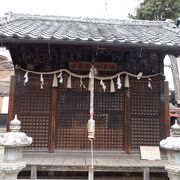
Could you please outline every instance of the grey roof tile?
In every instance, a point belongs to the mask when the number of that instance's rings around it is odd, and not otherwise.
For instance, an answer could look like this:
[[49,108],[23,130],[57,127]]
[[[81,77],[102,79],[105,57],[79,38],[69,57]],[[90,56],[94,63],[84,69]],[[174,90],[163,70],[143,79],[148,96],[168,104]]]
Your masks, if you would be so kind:
[[18,14],[14,14],[8,19],[4,19],[0,21],[0,38],[6,41],[6,39],[15,39],[13,38],[24,40],[45,40],[50,41],[55,40],[66,41],[70,40],[71,41],[97,42],[110,43],[119,43],[140,44],[144,45],[149,44],[157,46],[171,46],[180,47],[180,29],[176,27],[171,23],[160,21],[151,21],[129,20],[98,19],[82,18],[69,17],[49,16],[28,15]]
[[9,92],[9,86],[7,86],[1,85],[1,81],[0,83],[0,96],[8,96]]

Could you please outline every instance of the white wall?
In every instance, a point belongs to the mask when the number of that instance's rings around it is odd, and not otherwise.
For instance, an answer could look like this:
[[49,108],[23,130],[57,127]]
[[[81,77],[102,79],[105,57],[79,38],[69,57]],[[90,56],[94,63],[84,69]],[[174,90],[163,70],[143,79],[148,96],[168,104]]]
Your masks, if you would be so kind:
[[0,113],[7,114],[8,112],[8,111],[9,97],[2,97],[2,99],[1,103],[2,103],[0,107],[1,107],[0,112]]
[[171,65],[171,63],[169,58],[170,57],[166,55],[164,61],[165,68],[164,66],[164,68],[165,80],[168,81],[169,85],[169,88],[170,90],[174,90],[174,85],[172,73],[172,69],[169,67],[167,67]]

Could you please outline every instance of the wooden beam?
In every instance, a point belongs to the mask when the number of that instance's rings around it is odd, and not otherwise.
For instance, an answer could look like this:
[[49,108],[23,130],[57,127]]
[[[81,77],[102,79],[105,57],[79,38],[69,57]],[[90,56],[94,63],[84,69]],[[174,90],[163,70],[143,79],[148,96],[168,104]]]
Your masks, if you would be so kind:
[[56,90],[59,90],[55,87],[53,88],[52,89],[52,94],[51,109],[51,115],[50,124],[49,128],[50,126],[49,133],[49,146],[48,148],[50,153],[53,153],[55,148],[55,144],[56,138],[55,133],[56,135],[56,126],[57,110],[57,105],[58,91]]
[[164,139],[166,134],[166,129],[164,128],[166,128],[165,124],[164,124],[166,120],[164,119],[166,118],[165,113],[165,106],[167,102],[165,99],[165,94],[164,89],[165,91],[164,83],[164,79],[162,76],[162,79],[160,81],[160,140]]
[[165,134],[164,138],[168,137],[170,134],[170,121],[169,117],[170,119],[169,114],[169,86],[167,81],[165,81],[164,84],[164,97],[165,95],[164,104],[164,132],[165,130],[164,136]]
[[142,48],[151,51],[161,51],[166,54],[167,51],[170,54],[176,54],[177,56],[180,55],[179,48],[179,46],[165,46],[161,45],[161,46],[153,44],[143,44],[143,46],[142,47],[142,43],[110,43],[91,41],[76,41],[58,40],[43,40],[37,39],[39,40],[29,39],[19,39],[15,38],[9,39],[4,38],[0,41],[7,47],[17,46],[17,44],[29,45],[29,44],[37,46],[45,44],[45,45],[50,43],[51,45],[56,46],[60,46],[58,45],[65,46],[81,46],[95,48],[96,50],[97,46],[97,45],[104,48],[108,48],[121,49],[119,48],[128,49],[126,48],[133,49]]
[[[165,99],[166,99],[165,90],[165,86],[164,79],[165,81],[165,76],[161,76],[160,79],[160,139],[161,141],[164,137],[165,139],[166,131],[166,125],[164,124],[166,120],[164,119],[166,118],[165,113],[165,106],[167,102]],[[160,73],[164,74],[164,59],[165,55],[161,55],[159,56],[160,68]],[[169,102],[168,103],[169,105]]]
[[130,129],[131,125],[130,118],[130,90],[129,90],[126,88],[124,92],[124,149],[126,153],[130,153],[131,149],[131,133]]

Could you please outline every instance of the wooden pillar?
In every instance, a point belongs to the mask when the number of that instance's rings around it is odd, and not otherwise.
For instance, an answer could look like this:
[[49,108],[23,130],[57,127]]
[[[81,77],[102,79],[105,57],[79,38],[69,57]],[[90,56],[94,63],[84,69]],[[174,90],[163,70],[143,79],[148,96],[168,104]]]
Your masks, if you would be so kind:
[[165,129],[164,122],[164,103],[165,99],[164,92],[164,87],[163,78],[161,78],[160,81],[160,139],[161,141],[164,137],[164,130],[165,132],[164,127]]
[[168,84],[164,81],[165,77],[163,75],[162,78],[160,80],[160,140],[164,139],[165,138],[166,138],[169,133],[169,126],[170,126],[168,121],[169,121],[169,93]]
[[149,169],[150,168],[143,168],[143,180],[150,180]]
[[94,168],[90,166],[89,168],[88,175],[88,180],[94,180]]
[[164,84],[164,97],[165,95],[164,104],[164,132],[165,130],[164,134],[164,138],[168,137],[170,134],[170,124],[169,109],[169,86],[167,81],[165,81]]
[[126,153],[130,153],[131,149],[131,132],[130,127],[131,129],[130,113],[130,89],[128,89],[126,88],[124,92],[124,120],[125,118],[124,123],[124,149]]
[[[167,106],[169,106],[168,97],[170,95],[167,95],[168,91],[168,89],[166,91],[166,88],[168,88],[167,85],[165,85],[165,77],[166,76],[162,75],[159,80],[160,82],[160,140],[164,139],[166,136],[166,131],[167,133],[166,127],[167,129],[167,122],[166,124],[167,118],[166,120],[167,116]],[[164,62],[165,54],[160,54],[159,57],[160,69],[160,73],[164,74]]]
[[57,109],[57,104],[58,92],[58,88],[54,87],[52,89],[52,94],[51,109],[50,127],[48,128],[50,128],[49,131],[50,132],[49,135],[49,146],[48,148],[50,153],[53,153],[55,148],[56,137],[55,133],[56,135],[56,125]]
[[30,180],[37,180],[37,169],[36,165],[32,165],[31,167],[31,171]]
[[15,112],[15,108],[16,102],[15,104],[16,96],[16,76],[11,76],[10,83],[9,98],[8,114],[7,130],[8,132],[9,130],[9,123],[14,117]]

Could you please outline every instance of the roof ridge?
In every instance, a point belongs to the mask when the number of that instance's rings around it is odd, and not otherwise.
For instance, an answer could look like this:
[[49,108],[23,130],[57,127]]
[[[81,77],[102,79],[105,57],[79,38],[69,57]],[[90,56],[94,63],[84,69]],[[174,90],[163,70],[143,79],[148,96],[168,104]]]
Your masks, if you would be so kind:
[[133,19],[126,20],[107,18],[96,18],[84,17],[66,16],[47,15],[29,14],[24,14],[16,13],[8,12],[10,13],[6,13],[6,15],[3,19],[2,23],[11,21],[19,19],[35,19],[51,21],[51,20],[62,21],[63,21],[82,22],[87,23],[87,22],[105,24],[113,24],[117,25],[121,24],[128,25],[132,25],[153,26],[170,26],[170,28],[173,24],[171,22],[161,21],[140,20],[131,20]]

